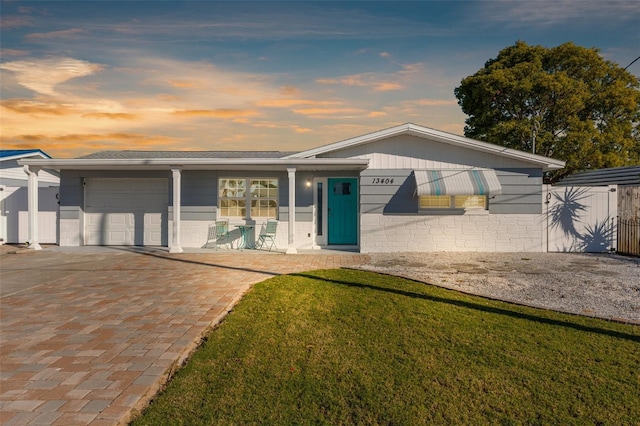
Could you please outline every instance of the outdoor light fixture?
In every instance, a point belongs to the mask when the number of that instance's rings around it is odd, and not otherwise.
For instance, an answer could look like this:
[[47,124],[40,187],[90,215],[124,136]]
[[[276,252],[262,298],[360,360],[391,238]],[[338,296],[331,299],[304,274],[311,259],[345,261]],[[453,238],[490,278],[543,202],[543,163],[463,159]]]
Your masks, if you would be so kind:
[[305,184],[307,188],[310,188],[312,184],[311,180],[309,179],[307,179]]

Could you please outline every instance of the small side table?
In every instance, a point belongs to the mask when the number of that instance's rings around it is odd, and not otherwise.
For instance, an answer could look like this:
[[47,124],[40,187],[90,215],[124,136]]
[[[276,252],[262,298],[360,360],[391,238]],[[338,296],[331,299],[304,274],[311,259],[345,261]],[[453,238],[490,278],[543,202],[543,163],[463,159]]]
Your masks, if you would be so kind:
[[243,249],[254,249],[254,245],[250,242],[248,237],[250,230],[254,229],[254,225],[236,225],[235,227],[239,229],[241,233],[240,241],[237,248],[242,250]]

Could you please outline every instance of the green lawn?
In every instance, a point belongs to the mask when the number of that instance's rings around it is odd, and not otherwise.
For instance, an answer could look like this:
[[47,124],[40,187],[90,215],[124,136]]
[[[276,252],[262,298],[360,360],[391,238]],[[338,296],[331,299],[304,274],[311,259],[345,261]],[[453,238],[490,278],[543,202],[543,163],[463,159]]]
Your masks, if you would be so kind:
[[418,425],[423,424],[554,424],[605,425],[640,424],[640,327],[528,308],[489,300],[389,276],[350,270],[325,270],[274,278],[256,285],[210,336],[148,409],[134,421],[134,425],[183,424],[187,425],[234,424],[350,424]]

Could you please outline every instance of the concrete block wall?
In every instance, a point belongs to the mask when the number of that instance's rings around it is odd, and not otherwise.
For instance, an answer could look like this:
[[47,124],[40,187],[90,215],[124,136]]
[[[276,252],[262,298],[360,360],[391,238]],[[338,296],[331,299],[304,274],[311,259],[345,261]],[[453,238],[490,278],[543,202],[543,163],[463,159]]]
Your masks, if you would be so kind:
[[77,247],[83,245],[83,241],[81,239],[81,224],[80,219],[69,219],[59,218],[59,246],[64,247]]
[[423,251],[526,252],[543,252],[543,217],[539,214],[504,215],[496,214],[415,216],[372,214],[363,214],[361,218],[361,253],[384,252]]

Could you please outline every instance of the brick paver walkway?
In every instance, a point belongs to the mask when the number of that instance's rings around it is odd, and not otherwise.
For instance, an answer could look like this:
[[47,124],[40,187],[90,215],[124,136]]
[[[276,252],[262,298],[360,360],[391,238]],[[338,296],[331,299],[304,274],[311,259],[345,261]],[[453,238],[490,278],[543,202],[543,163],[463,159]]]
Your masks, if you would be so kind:
[[134,411],[143,407],[195,347],[211,325],[219,321],[253,284],[278,274],[362,264],[368,256],[356,254],[291,255],[269,254],[208,253],[171,255],[161,252],[135,253],[117,250],[98,252],[46,250],[39,252],[0,255],[0,286],[13,289],[25,282],[25,288],[3,293],[0,303],[0,423],[6,426],[46,424],[73,425],[112,425],[126,423]]

